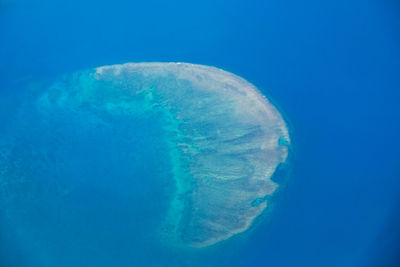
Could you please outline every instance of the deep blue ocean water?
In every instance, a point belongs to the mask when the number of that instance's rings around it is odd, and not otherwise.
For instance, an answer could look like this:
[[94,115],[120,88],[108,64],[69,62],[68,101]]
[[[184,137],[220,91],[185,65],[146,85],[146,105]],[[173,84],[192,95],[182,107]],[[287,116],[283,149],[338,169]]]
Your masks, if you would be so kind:
[[[41,266],[383,266],[398,266],[400,249],[400,164],[399,160],[400,136],[400,7],[395,1],[359,0],[341,1],[222,1],[218,0],[192,1],[97,1],[1,0],[0,8],[0,132],[10,126],[27,92],[25,88],[51,79],[63,73],[115,63],[161,61],[188,62],[215,66],[232,72],[250,81],[275,102],[288,120],[293,143],[286,181],[278,194],[273,213],[246,236],[205,251],[189,252],[162,250],[142,241],[148,238],[135,235],[157,221],[163,209],[159,180],[138,179],[156,174],[157,166],[162,166],[163,160],[151,155],[142,155],[149,166],[135,166],[140,172],[137,180],[124,179],[115,196],[111,191],[109,200],[103,196],[107,182],[100,179],[96,192],[91,191],[92,199],[72,199],[69,205],[89,221],[76,218],[73,224],[77,227],[64,234],[56,231],[61,222],[49,221],[44,235],[60,235],[61,240],[54,252],[49,252],[50,245],[27,244],[29,252],[24,251],[19,244],[12,244],[13,234],[0,229],[0,266],[34,266],[31,253],[54,253],[57,263],[43,261]],[[97,172],[116,172],[122,177],[130,177],[128,163],[117,157],[123,167],[119,169],[101,169]],[[143,142],[137,146],[158,146],[142,134],[153,127],[140,123]],[[90,244],[76,244],[82,235],[103,245],[91,250]],[[99,222],[96,218],[107,209],[110,213],[108,220]],[[125,212],[148,214],[141,221]],[[25,218],[34,221],[41,215],[39,211]],[[124,215],[124,222],[114,222],[111,217]],[[115,227],[126,230],[126,236],[121,236],[121,231],[112,232]],[[96,231],[112,231],[97,238]],[[120,210],[115,210],[112,200],[120,204]],[[103,142],[101,133],[93,137]],[[134,195],[124,189],[135,188]],[[106,161],[110,159],[97,159],[97,164]],[[63,221],[63,212],[56,219]],[[97,151],[107,151],[106,146]]]

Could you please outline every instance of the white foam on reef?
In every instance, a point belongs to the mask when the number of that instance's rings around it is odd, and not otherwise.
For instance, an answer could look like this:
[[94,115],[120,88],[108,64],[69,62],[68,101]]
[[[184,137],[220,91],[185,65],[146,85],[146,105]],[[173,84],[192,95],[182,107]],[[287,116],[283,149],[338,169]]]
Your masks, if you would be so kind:
[[170,210],[163,224],[163,236],[172,242],[186,246],[203,247],[214,244],[246,230],[268,205],[266,200],[257,205],[252,205],[256,199],[262,199],[274,193],[278,186],[271,178],[279,164],[286,160],[289,147],[280,144],[279,139],[285,140],[285,144],[290,144],[287,126],[278,110],[252,84],[233,74],[214,67],[184,63],[128,63],[120,65],[103,66],[90,71],[76,73],[66,78],[69,89],[58,94],[60,99],[56,100],[51,90],[60,90],[63,86],[57,85],[41,98],[41,103],[47,105],[67,106],[74,110],[79,109],[82,103],[96,110],[100,109],[111,114],[121,112],[138,116],[154,111],[161,112],[165,121],[166,141],[168,145],[176,188],[175,196],[170,206]]

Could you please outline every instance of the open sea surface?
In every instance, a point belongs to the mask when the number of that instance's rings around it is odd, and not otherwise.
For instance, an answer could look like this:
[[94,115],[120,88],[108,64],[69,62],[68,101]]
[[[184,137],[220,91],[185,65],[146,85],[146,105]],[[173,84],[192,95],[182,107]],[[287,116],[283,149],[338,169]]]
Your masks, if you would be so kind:
[[[10,192],[0,189],[0,267],[134,266],[399,266],[400,258],[400,6],[396,1],[360,0],[317,1],[271,0],[234,0],[172,1],[102,0],[0,0],[0,147],[16,141],[18,153],[27,158],[35,158],[29,147],[63,147],[46,158],[57,163],[67,179],[54,180],[56,170],[35,166],[25,172],[40,172],[42,188],[28,182]],[[248,231],[209,248],[182,250],[155,244],[152,233],[167,212],[173,183],[164,179],[170,167],[166,147],[158,138],[162,135],[156,121],[121,117],[112,122],[120,127],[89,127],[84,123],[92,118],[66,118],[64,113],[55,114],[55,128],[46,128],[46,122],[22,111],[40,95],[40,90],[65,73],[127,62],[185,62],[214,66],[236,74],[253,84],[277,106],[287,121],[292,144],[287,162],[280,166],[273,179],[281,185],[273,198],[273,203],[253,224]],[[7,194],[27,194],[24,198],[13,200],[12,205],[2,202]],[[90,142],[69,138],[80,134],[90,136]],[[12,133],[17,119],[22,125],[23,132]],[[54,192],[65,196],[60,204],[55,201]],[[124,142],[135,143],[135,150],[127,150]],[[58,133],[59,140],[52,139],[54,130]]]

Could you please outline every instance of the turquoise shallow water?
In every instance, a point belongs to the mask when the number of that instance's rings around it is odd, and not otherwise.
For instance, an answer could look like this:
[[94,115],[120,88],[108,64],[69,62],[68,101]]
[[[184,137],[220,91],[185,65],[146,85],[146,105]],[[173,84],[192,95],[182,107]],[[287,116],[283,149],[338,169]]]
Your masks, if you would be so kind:
[[[0,214],[0,265],[9,266],[376,266],[384,264],[397,266],[400,232],[398,228],[399,186],[399,167],[397,154],[399,149],[398,71],[400,62],[399,7],[394,1],[268,1],[208,1],[198,3],[183,1],[165,2],[154,0],[144,2],[117,0],[112,3],[101,1],[38,1],[10,0],[0,2],[0,147],[11,143],[16,144],[16,151],[26,159],[46,158],[47,162],[56,162],[66,176],[44,167],[46,162],[16,163],[31,167],[23,170],[16,165],[12,176],[20,180],[23,172],[39,177],[38,183],[12,187],[12,191],[1,191],[0,197],[2,208]],[[275,179],[281,186],[274,197],[273,206],[264,213],[245,234],[204,250],[178,250],[155,245],[157,238],[150,234],[165,215],[174,185],[162,178],[170,167],[157,123],[158,117],[153,120],[108,118],[113,127],[95,121],[89,116],[54,113],[53,124],[34,113],[24,113],[40,94],[39,88],[47,87],[62,74],[109,64],[144,61],[187,62],[216,66],[241,76],[254,84],[280,108],[288,122],[292,141],[290,164],[282,167]],[[50,154],[33,147],[61,147]],[[10,198],[10,192],[20,192],[21,198]],[[12,158],[0,148],[0,157]],[[111,142],[110,135],[119,135],[118,141]],[[134,144],[135,150],[126,149],[128,144]],[[125,136],[126,131],[135,132],[134,136]],[[119,176],[118,183],[113,182],[112,176]],[[111,153],[115,147],[122,149],[117,153]]]
[[271,180],[276,168],[286,160],[290,141],[286,124],[276,108],[251,85],[241,78],[212,67],[181,63],[142,63],[109,66],[73,73],[58,79],[49,85],[34,85],[26,90],[12,122],[2,134],[1,157],[1,207],[4,223],[1,230],[10,234],[10,242],[15,243],[33,266],[110,265],[142,265],[149,261],[148,254],[158,255],[165,264],[173,265],[173,258],[160,252],[183,253],[179,258],[186,264],[201,264],[190,257],[207,251],[220,243],[230,244],[236,238],[246,238],[250,233],[249,228],[256,228],[255,220],[261,221],[260,215],[273,205],[272,196],[279,184]]

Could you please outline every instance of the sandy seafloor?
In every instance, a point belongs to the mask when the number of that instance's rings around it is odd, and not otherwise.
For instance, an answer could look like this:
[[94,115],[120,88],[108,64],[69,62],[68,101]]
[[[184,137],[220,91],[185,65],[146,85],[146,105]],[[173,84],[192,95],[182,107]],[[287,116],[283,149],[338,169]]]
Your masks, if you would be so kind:
[[[97,171],[100,181],[96,191],[89,191],[86,199],[83,185],[79,197],[69,202],[69,213],[59,211],[56,203],[37,211],[31,210],[26,213],[26,225],[34,225],[47,212],[60,214],[55,221],[47,220],[41,238],[53,241],[46,243],[26,237],[26,244],[15,244],[17,239],[10,230],[23,222],[5,221],[5,215],[0,210],[0,266],[263,266],[397,266],[400,237],[399,195],[400,187],[399,141],[400,113],[399,105],[400,33],[400,6],[394,1],[267,1],[141,1],[80,1],[8,0],[0,2],[0,132],[10,126],[27,94],[35,94],[34,88],[66,72],[125,62],[176,61],[216,66],[247,79],[273,100],[288,120],[293,145],[289,163],[276,179],[283,185],[274,199],[273,209],[268,210],[247,233],[205,250],[173,250],[155,246],[146,234],[161,218],[166,209],[163,199],[168,197],[163,189],[166,185],[155,178],[165,162],[150,151],[140,157],[143,163],[134,167],[138,176],[154,179],[131,180],[127,178],[132,170],[122,158],[113,158],[125,168],[106,169],[119,173],[125,180],[114,187],[108,198],[101,193],[111,185],[100,167]],[[159,145],[141,131],[136,137],[143,142],[137,148]],[[107,147],[95,147],[79,157],[100,155]],[[144,122],[130,122],[149,130],[154,128]],[[93,141],[103,142],[105,137],[100,134]],[[42,136],[31,126],[32,135]],[[56,263],[47,261],[50,254]],[[97,158],[97,163],[109,159]]]

